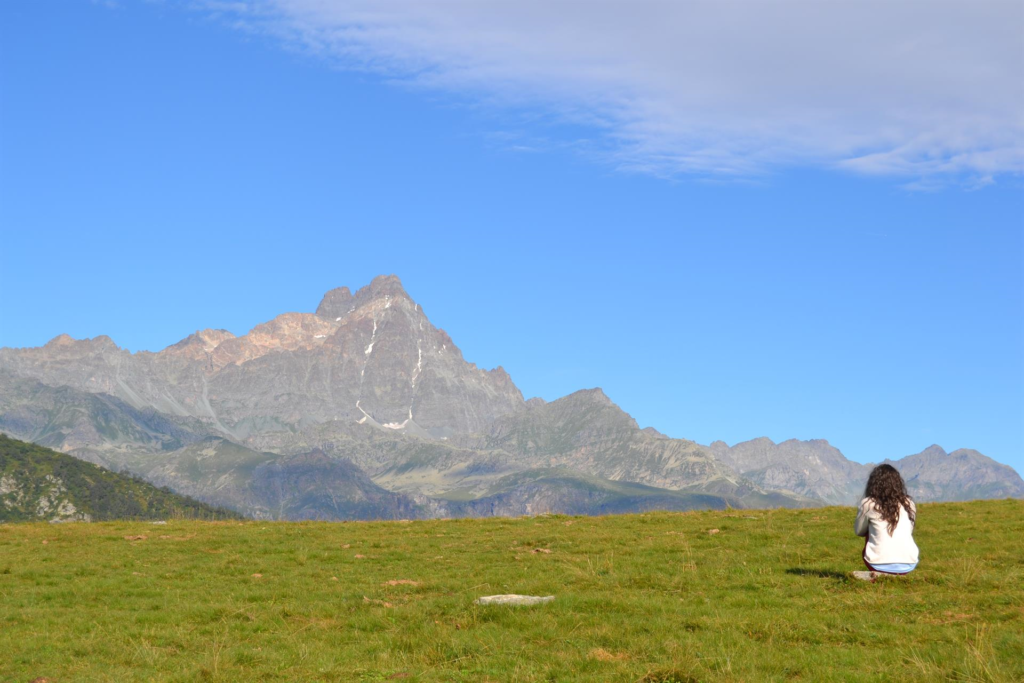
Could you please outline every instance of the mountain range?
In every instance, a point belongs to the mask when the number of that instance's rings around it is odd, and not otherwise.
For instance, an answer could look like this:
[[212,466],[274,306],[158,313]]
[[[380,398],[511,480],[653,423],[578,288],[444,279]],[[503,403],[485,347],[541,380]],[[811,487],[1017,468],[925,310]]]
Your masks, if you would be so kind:
[[[450,336],[434,326],[395,276],[380,276],[353,294],[346,286],[327,292],[314,313],[285,313],[239,337],[225,330],[201,330],[158,352],[128,352],[105,336],[80,340],[62,334],[39,348],[0,348],[0,431],[114,470],[123,470],[203,501],[265,519],[362,519],[536,514],[546,512],[597,514],[642,510],[854,504],[871,466],[852,462],[824,440],[772,442],[767,437],[729,446],[719,441],[706,446],[643,428],[599,389],[582,390],[552,402],[525,398],[504,369],[484,370],[465,360]],[[1024,482],[1014,470],[970,449],[947,452],[935,446],[896,461],[918,500],[960,500],[985,497],[1024,497]]]

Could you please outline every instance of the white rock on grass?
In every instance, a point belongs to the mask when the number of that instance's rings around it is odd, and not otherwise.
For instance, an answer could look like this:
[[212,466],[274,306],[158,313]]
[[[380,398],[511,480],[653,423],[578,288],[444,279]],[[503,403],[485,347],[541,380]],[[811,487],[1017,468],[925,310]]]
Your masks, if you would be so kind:
[[483,605],[507,605],[528,606],[546,603],[554,600],[554,596],[546,596],[542,597],[534,596],[509,594],[503,595],[486,596],[476,599],[474,604]]

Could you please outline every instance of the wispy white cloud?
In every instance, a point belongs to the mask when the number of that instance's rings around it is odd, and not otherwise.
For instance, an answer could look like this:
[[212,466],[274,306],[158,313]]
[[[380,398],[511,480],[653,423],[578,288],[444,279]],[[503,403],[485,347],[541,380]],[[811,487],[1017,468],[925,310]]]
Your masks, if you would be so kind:
[[622,169],[668,176],[750,177],[784,166],[831,167],[864,174],[900,177],[923,188],[955,183],[976,186],[1024,170],[1024,4],[1016,0],[928,1],[765,0],[572,2],[552,0],[240,0],[200,4],[239,27],[270,34],[348,69],[368,70],[416,86],[458,93],[498,106],[543,108],[553,116],[591,130],[589,152]]

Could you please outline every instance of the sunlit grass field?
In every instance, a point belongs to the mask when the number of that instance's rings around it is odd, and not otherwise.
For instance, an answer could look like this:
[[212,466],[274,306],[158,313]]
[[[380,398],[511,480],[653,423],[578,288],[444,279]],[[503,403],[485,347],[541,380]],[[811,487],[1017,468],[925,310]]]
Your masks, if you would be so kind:
[[[922,565],[911,576],[866,583],[848,578],[860,565],[861,540],[852,534],[853,508],[643,514],[598,518],[547,516],[534,518],[372,523],[191,522],[0,525],[0,681],[105,681],[782,681],[1024,681],[1024,501],[1003,501],[921,505],[916,536],[922,551]],[[552,603],[533,607],[476,606],[475,597],[503,593],[557,596]]]

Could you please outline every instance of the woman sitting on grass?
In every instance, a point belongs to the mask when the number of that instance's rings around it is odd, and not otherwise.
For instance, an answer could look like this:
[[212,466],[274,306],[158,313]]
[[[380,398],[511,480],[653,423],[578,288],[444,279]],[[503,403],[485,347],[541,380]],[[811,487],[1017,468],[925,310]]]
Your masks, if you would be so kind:
[[916,516],[916,506],[906,491],[905,483],[897,470],[890,465],[883,464],[874,468],[869,476],[864,496],[859,506],[855,524],[855,533],[866,538],[862,559],[871,571],[869,578],[873,579],[879,574],[906,574],[915,569],[919,558],[919,551],[913,539]]

